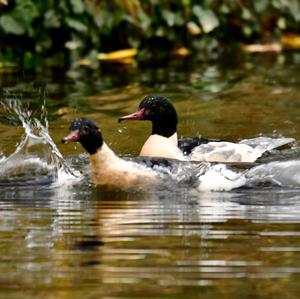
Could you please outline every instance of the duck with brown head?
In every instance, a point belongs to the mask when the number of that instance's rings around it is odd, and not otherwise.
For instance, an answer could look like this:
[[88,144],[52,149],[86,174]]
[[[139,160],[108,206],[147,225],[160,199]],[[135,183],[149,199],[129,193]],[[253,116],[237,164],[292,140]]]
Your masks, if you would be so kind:
[[295,141],[293,138],[278,138],[260,137],[247,140],[237,143],[228,142],[197,137],[177,139],[177,114],[175,108],[169,99],[160,95],[151,95],[145,97],[140,103],[136,112],[119,118],[119,122],[126,120],[147,120],[152,122],[152,131],[151,135],[144,144],[140,153],[141,156],[150,156],[174,158],[181,160],[205,161],[216,162],[246,162],[250,163],[255,161],[267,151]]

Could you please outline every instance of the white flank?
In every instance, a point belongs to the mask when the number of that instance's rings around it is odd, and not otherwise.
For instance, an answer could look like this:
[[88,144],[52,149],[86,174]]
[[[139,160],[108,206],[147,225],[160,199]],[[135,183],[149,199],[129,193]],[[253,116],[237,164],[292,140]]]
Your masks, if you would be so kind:
[[228,169],[225,165],[221,164],[216,165],[212,165],[204,174],[199,177],[199,182],[198,191],[229,191],[235,188],[238,188],[244,185],[247,181],[245,177],[242,173],[237,173],[233,171]]
[[209,142],[209,143],[198,146],[193,150],[189,157],[193,161],[197,161],[220,162],[249,162],[249,163],[253,162],[260,157],[261,157],[262,153],[260,150],[257,150],[248,145],[244,144],[238,144],[227,142]]

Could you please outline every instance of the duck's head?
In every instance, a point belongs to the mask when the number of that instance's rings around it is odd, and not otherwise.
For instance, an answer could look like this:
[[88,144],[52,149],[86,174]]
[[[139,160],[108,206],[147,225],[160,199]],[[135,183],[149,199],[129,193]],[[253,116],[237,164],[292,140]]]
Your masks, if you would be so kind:
[[149,95],[144,98],[140,103],[138,108],[136,112],[119,118],[119,122],[126,120],[148,120],[152,122],[152,134],[156,134],[161,135],[165,137],[169,137],[173,135],[177,129],[177,114],[175,109],[171,101],[167,98],[163,96],[157,95]]
[[62,142],[65,143],[72,141],[73,142],[80,142],[86,151],[91,155],[96,153],[98,149],[100,149],[103,144],[102,134],[96,124],[91,120],[83,118],[79,118],[72,121],[70,125],[70,132],[67,136],[62,139]]

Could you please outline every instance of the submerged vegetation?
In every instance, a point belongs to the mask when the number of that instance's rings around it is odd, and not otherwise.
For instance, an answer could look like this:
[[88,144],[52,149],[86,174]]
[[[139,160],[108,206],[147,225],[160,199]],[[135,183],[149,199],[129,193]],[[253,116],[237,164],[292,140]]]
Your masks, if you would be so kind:
[[239,43],[245,44],[261,42],[285,41],[290,46],[299,43],[298,36],[294,34],[292,39],[287,37],[286,33],[295,34],[300,31],[300,5],[299,0],[229,0],[176,0],[164,1],[152,0],[148,1],[134,0],[63,0],[59,1],[29,0],[0,0],[0,61],[8,61],[22,64],[29,67],[41,63],[46,59],[54,64],[69,64],[84,58],[90,61],[97,58],[98,53],[112,51],[127,48],[139,48],[139,59],[146,59],[176,52],[179,55],[186,55],[192,52],[211,53],[221,51],[224,47]]

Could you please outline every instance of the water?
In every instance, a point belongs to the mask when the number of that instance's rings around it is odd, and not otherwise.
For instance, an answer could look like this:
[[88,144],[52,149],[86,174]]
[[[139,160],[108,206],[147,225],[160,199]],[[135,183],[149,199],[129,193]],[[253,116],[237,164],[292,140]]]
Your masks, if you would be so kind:
[[[257,56],[234,61],[227,59],[225,63],[198,63],[186,64],[177,62],[165,67],[135,69],[126,67],[93,71],[81,69],[62,73],[48,73],[29,76],[18,73],[1,75],[0,140],[1,164],[9,157],[22,157],[8,169],[15,171],[14,167],[29,158],[37,159],[29,168],[23,167],[16,172],[8,172],[3,166],[0,171],[6,175],[6,184],[0,186],[0,298],[219,298],[297,298],[300,290],[299,278],[300,264],[300,204],[298,170],[299,144],[263,157],[262,162],[269,163],[262,175],[258,167],[255,173],[265,179],[264,185],[254,181],[252,186],[227,192],[202,193],[185,187],[169,189],[155,189],[142,192],[125,192],[93,187],[88,174],[88,162],[79,145],[60,145],[60,140],[68,131],[69,122],[75,117],[84,116],[96,120],[100,125],[106,140],[118,154],[137,154],[150,129],[150,125],[142,122],[117,125],[117,117],[134,111],[142,96],[151,93],[161,93],[172,98],[180,116],[179,134],[186,136],[202,135],[207,137],[237,140],[259,136],[284,136],[299,139],[299,78],[300,60],[297,52],[284,56]],[[33,111],[22,119],[21,111]],[[7,105],[11,101],[18,106]]]

